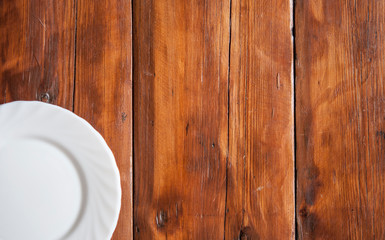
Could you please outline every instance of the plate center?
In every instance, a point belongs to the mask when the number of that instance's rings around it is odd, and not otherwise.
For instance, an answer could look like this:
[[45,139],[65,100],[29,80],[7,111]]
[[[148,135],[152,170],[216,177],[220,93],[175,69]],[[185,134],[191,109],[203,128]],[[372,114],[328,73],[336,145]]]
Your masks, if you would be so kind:
[[73,163],[73,160],[58,147],[53,144],[42,140],[28,138],[30,139],[20,139],[8,141],[5,145],[0,146],[0,239],[59,239],[69,232],[78,218],[82,203],[82,187],[79,175]]

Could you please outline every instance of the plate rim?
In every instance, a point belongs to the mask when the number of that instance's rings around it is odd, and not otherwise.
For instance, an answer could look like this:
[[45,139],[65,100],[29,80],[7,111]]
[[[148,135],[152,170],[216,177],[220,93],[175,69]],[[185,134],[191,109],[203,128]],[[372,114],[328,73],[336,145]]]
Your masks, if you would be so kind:
[[[18,101],[7,102],[0,105],[0,109],[7,107],[11,107],[15,105],[35,105],[39,107],[47,108],[51,108],[52,111],[59,111],[64,114],[71,118],[76,119],[83,127],[88,129],[93,137],[95,137],[99,143],[103,146],[103,151],[105,151],[108,156],[108,161],[114,173],[114,181],[116,185],[117,190],[117,199],[115,203],[116,209],[114,212],[113,220],[109,227],[108,235],[108,239],[111,238],[116,228],[119,219],[121,208],[122,194],[121,181],[121,177],[119,169],[114,155],[111,149],[99,131],[94,128],[89,122],[75,113],[63,107],[53,104],[34,100],[30,101],[26,100],[16,100]],[[70,149],[67,150],[70,151]]]

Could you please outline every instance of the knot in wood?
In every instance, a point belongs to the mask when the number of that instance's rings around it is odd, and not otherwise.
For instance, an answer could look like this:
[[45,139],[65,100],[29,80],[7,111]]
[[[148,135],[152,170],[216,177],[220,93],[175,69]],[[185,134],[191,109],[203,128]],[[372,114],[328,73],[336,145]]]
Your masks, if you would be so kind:
[[167,215],[165,211],[161,210],[157,213],[156,218],[156,223],[158,228],[160,228],[164,227],[167,221]]
[[47,92],[40,94],[39,99],[40,101],[50,103],[51,101],[51,97],[49,93]]

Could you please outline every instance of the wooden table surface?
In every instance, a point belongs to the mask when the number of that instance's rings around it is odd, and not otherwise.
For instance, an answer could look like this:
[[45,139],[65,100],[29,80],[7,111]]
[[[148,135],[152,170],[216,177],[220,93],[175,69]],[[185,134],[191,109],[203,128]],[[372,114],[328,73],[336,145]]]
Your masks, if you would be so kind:
[[122,188],[122,209],[113,239],[385,239],[385,93],[383,69],[385,65],[385,0],[233,0],[219,1],[197,0],[186,1],[170,0],[61,0],[1,0],[0,8],[0,104],[17,100],[38,100],[65,107],[88,121],[103,135],[114,154],[121,174]]

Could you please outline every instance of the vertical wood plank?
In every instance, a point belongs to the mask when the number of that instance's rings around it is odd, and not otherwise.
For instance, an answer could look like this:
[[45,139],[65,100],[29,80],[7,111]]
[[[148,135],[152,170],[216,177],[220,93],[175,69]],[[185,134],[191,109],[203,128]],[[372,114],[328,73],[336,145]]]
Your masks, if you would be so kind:
[[76,55],[76,66],[75,113],[89,121],[101,134],[105,139],[115,156],[120,173],[122,190],[121,210],[118,224],[112,239],[130,239],[132,235],[132,71],[131,12],[131,1],[118,0],[93,1],[89,0],[78,0]]
[[294,212],[294,132],[293,89],[292,73],[293,45],[291,33],[291,2],[283,0],[261,1],[232,0],[231,21],[230,89],[229,142],[228,187],[226,225],[226,239],[295,239]]
[[224,217],[226,189],[226,168],[228,115],[227,115],[229,39],[229,1],[157,1],[134,1],[134,130],[135,152],[134,221],[135,239],[224,239]]
[[385,181],[385,133],[385,119],[384,56],[384,45],[385,1],[342,0],[338,1],[314,0],[309,1],[297,0],[296,15],[296,46],[298,58],[296,64],[297,79],[296,88],[297,107],[296,108],[298,189],[297,193],[298,225],[299,239],[385,239],[385,234],[385,199],[384,195]]
[[13,1],[0,1],[0,104],[17,100],[40,100],[52,103],[66,108],[72,110],[73,104],[74,48],[75,8],[72,0],[57,1],[39,0],[17,0]]

